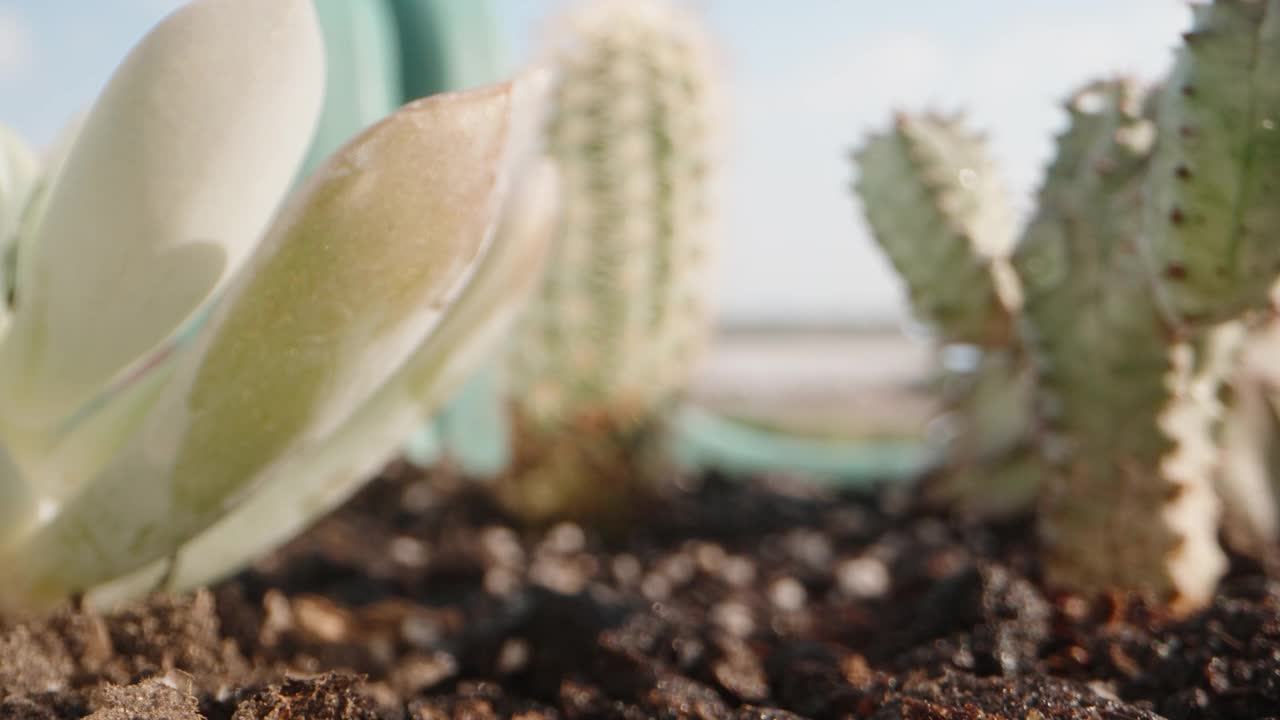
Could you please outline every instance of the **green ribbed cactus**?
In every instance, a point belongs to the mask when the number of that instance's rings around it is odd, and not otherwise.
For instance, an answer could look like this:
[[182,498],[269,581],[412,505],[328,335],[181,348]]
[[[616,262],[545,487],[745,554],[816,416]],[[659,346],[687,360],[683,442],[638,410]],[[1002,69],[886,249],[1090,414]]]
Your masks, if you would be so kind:
[[12,290],[16,263],[16,243],[30,203],[40,184],[40,162],[33,152],[6,128],[0,127],[0,298],[7,298]]
[[1161,280],[1157,287],[1177,323],[1201,326],[1238,317],[1242,312],[1269,306],[1268,294],[1280,270],[1280,244],[1274,235],[1280,226],[1280,206],[1275,199],[1280,189],[1280,97],[1275,80],[1280,68],[1280,0],[1219,0],[1213,4],[1193,6],[1194,24],[1185,41],[1159,104],[1160,139],[1153,160],[1146,234],[1148,253]]
[[1017,302],[1016,282],[1011,284],[1006,261],[1015,237],[1013,214],[984,140],[964,126],[962,118],[929,114],[918,116],[898,113],[890,131],[872,136],[854,158],[860,170],[856,187],[875,237],[905,282],[914,308],[921,320],[931,325],[943,342],[972,344],[982,347],[1006,347],[1010,341]]
[[[1230,523],[1226,534],[1243,546],[1267,544],[1276,531],[1274,490],[1267,486],[1265,447],[1273,420],[1256,351],[1242,352],[1248,336],[1268,317],[1280,264],[1280,210],[1273,197],[1280,188],[1280,94],[1271,88],[1280,66],[1280,0],[1222,0],[1193,8],[1195,22],[1169,78],[1146,98],[1125,80],[1093,83],[1073,96],[1067,106],[1071,121],[1039,195],[1040,204],[1012,257],[1023,295],[1014,342],[1033,359],[1039,452],[1045,460],[1037,499],[1048,580],[1078,590],[1132,589],[1160,595],[1182,610],[1208,602],[1227,563],[1218,543],[1223,500]],[[993,294],[985,277],[976,285],[937,270],[937,260],[898,253],[914,297],[924,293],[948,304],[950,314],[930,313],[943,334],[947,318],[972,337]],[[901,179],[896,195],[886,189],[877,199],[900,213],[914,196],[921,207],[920,182]],[[926,222],[936,211],[924,209],[911,219],[942,245],[955,246],[957,234]]]
[[1040,191],[1040,205],[1015,254],[1015,265],[1023,282],[1025,338],[1036,358],[1040,409],[1046,432],[1046,454],[1054,469],[1045,475],[1040,509],[1048,579],[1058,584],[1084,589],[1141,588],[1191,606],[1208,600],[1226,563],[1216,541],[1218,506],[1212,483],[1217,454],[1210,435],[1221,368],[1210,359],[1208,337],[1195,342],[1176,336],[1156,304],[1139,249],[1154,127],[1143,113],[1141,93],[1130,83],[1115,81],[1088,85],[1069,101],[1070,127],[1059,139],[1057,156]]
[[663,418],[687,382],[709,329],[708,262],[710,255],[715,92],[717,79],[703,33],[693,20],[661,0],[601,0],[566,16],[548,59],[557,74],[547,138],[548,149],[561,170],[563,206],[547,277],[511,348],[509,370],[517,435],[515,467],[501,485],[511,505],[530,517],[612,514],[668,469]]
[[[968,129],[960,116],[898,114],[888,132],[873,135],[854,156],[860,174],[855,186],[876,240],[904,279],[915,314],[932,327],[943,353],[941,458],[928,483],[932,496],[965,512],[984,516],[1008,514],[1027,507],[1034,496],[1037,468],[1030,438],[1030,387],[1026,364],[1013,339],[1020,292],[1007,261],[1015,238],[1013,211],[982,137]],[[962,357],[961,367],[946,357]]]

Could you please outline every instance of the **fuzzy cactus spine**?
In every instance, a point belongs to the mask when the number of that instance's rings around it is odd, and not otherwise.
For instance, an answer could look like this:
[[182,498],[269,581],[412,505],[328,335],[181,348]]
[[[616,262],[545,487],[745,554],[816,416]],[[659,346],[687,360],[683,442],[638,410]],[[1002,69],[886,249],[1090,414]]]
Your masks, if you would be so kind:
[[[561,215],[549,268],[540,293],[525,316],[509,355],[508,369],[518,433],[514,475],[504,483],[517,508],[547,518],[601,501],[603,483],[643,485],[667,463],[640,459],[661,458],[664,416],[683,388],[709,332],[708,264],[711,254],[717,76],[703,32],[694,20],[662,0],[599,0],[567,16],[548,61],[558,74],[547,134],[548,151],[560,168],[563,190]],[[635,475],[635,483],[613,479]]]

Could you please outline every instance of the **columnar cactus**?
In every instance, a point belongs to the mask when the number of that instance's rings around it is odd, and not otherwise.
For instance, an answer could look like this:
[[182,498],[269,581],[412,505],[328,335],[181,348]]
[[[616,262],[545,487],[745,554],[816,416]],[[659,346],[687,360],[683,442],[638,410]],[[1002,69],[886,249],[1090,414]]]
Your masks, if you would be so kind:
[[557,73],[546,145],[561,171],[563,205],[548,274],[510,352],[509,372],[518,438],[514,474],[503,485],[514,506],[533,516],[618,508],[606,485],[629,492],[662,471],[641,458],[661,458],[662,417],[685,385],[709,330],[708,263],[711,252],[712,183],[716,78],[702,31],[693,20],[661,0],[600,0],[566,17],[548,60]]
[[889,132],[873,135],[854,157],[860,172],[856,187],[875,238],[904,279],[916,314],[933,328],[944,355],[973,356],[963,369],[943,361],[944,444],[942,461],[928,483],[934,495],[946,503],[980,515],[1003,514],[1025,508],[1034,494],[1036,470],[1030,439],[1030,385],[1025,363],[1013,340],[1020,291],[1007,261],[1015,236],[1013,212],[983,138],[966,128],[959,116],[898,114]]
[[1067,105],[1071,121],[1040,193],[1040,205],[1015,254],[1015,265],[1023,282],[1025,337],[1036,358],[1039,403],[1045,431],[1046,454],[1055,467],[1045,475],[1041,511],[1049,580],[1083,589],[1142,588],[1192,605],[1207,600],[1226,564],[1216,542],[1218,507],[1212,484],[1216,451],[1209,437],[1218,369],[1205,362],[1204,345],[1177,338],[1155,302],[1137,244],[1142,233],[1147,175],[1155,133],[1152,122],[1143,116],[1142,97],[1130,82],[1093,83],[1076,94]]
[[[489,84],[500,80],[500,44],[494,10],[489,0],[314,0],[325,42],[327,75],[324,109],[302,173],[304,178],[352,136],[407,102],[436,94]],[[502,401],[496,389],[494,362],[486,363],[438,415],[422,425],[405,449],[408,459],[428,465],[445,453],[470,475],[493,475],[505,465],[508,452]],[[422,439],[432,440],[425,454]]]

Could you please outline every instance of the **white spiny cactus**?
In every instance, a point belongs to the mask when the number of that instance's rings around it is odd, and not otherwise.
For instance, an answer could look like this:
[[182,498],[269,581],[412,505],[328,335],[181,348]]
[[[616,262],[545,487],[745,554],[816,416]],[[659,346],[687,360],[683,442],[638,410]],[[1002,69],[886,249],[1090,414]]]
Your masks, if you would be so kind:
[[[563,201],[547,275],[510,350],[509,374],[518,431],[515,479],[509,484],[529,510],[534,495],[554,504],[574,492],[535,488],[545,479],[551,484],[593,486],[609,480],[592,478],[580,483],[590,457],[635,457],[629,452],[604,451],[630,446],[637,437],[662,435],[652,429],[686,384],[709,333],[709,262],[712,256],[715,153],[718,137],[718,77],[702,30],[692,18],[661,0],[600,0],[567,15],[552,40],[548,63],[556,71],[547,136],[548,151],[561,170]],[[558,446],[557,458],[534,460],[520,448]],[[530,464],[556,466],[555,473],[532,471]],[[606,473],[612,462],[601,461],[595,467]]]

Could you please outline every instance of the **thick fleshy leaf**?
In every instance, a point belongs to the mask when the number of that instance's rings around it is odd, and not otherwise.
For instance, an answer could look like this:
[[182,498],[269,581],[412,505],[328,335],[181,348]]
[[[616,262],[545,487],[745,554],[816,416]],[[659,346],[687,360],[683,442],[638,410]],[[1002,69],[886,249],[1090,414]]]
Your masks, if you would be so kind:
[[16,252],[25,218],[32,199],[41,183],[41,168],[37,156],[21,138],[4,126],[0,126],[0,328],[7,328],[10,315],[10,302],[14,281]]
[[[185,320],[182,326],[163,342],[127,366],[105,387],[52,427],[5,439],[23,450],[21,475],[43,501],[56,504],[82,480],[93,476],[115,455],[137,427],[169,377],[182,348],[188,344],[207,316],[210,305]],[[80,115],[65,127],[46,154],[44,161],[45,173],[35,191],[23,218],[22,233],[15,250],[21,258],[32,251],[33,235],[28,229],[38,227],[48,210],[49,189],[64,166],[85,119]],[[20,301],[23,288],[15,287],[13,291]]]
[[40,500],[5,450],[0,446],[0,548],[3,548],[31,527],[38,519]]
[[[6,328],[9,320],[9,298],[11,294],[14,269],[13,262],[24,218],[40,183],[40,163],[35,153],[21,138],[4,126],[0,126],[0,331]],[[0,446],[0,546],[34,517],[36,495],[27,480],[13,463],[7,452]]]
[[59,133],[42,158],[37,161],[39,173],[33,185],[28,188],[28,196],[21,214],[14,218],[16,223],[11,246],[7,247],[4,262],[5,288],[11,300],[17,301],[17,258],[26,256],[34,245],[35,229],[39,227],[47,211],[49,190],[58,174],[64,166],[84,121],[83,115],[79,115],[66,125]]
[[66,416],[135,359],[163,341],[229,280],[263,233],[294,175],[310,138],[323,94],[323,49],[310,0],[194,0],[165,19],[129,54],[93,107],[49,195],[48,206],[29,253],[19,257],[17,274],[21,295],[11,332],[0,354],[0,390],[6,435],[38,432]]
[[31,601],[49,600],[122,574],[165,555],[221,517],[259,483],[324,442],[398,371],[445,315],[486,252],[507,179],[504,167],[532,141],[542,82],[531,80],[413,103],[362,134],[325,166],[282,214],[259,251],[185,357],[150,416],[125,452],[10,558],[0,558],[0,568],[14,573],[7,588]]
[[[18,136],[4,126],[0,126],[0,264],[0,301],[7,297],[12,285],[12,275],[11,254],[17,242],[18,232],[27,207],[40,179],[40,164],[36,155]],[[0,317],[7,317],[7,302],[0,302]]]
[[549,249],[557,202],[557,180],[551,163],[545,163],[522,184],[493,247],[461,297],[435,331],[385,385],[343,427],[274,471],[269,483],[237,509],[181,549],[165,573],[166,561],[97,590],[91,598],[96,605],[109,606],[155,587],[157,578],[167,577],[166,589],[181,590],[216,581],[284,542],[348,498],[398,450],[406,434],[442,404],[508,334],[513,321],[533,291]]

